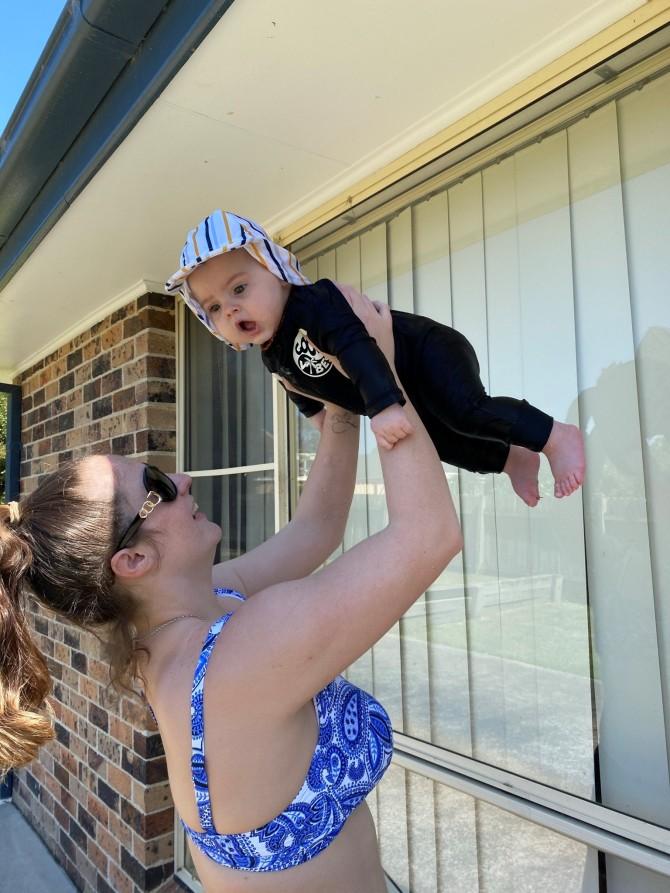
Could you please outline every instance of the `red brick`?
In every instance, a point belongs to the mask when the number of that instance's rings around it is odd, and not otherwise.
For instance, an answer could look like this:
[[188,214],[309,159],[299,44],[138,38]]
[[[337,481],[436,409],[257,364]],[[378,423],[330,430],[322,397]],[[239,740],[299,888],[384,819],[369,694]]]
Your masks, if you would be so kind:
[[136,397],[136,389],[142,384],[141,382],[136,385],[132,385],[124,389],[113,394],[112,398],[113,402],[113,411],[118,412],[122,410],[131,408],[141,401]]
[[133,360],[135,355],[134,352],[134,343],[132,339],[129,339],[116,346],[111,349],[111,366],[114,368],[121,366]]
[[59,749],[60,751],[60,761],[70,774],[76,775],[78,762],[76,756],[61,746]]
[[73,795],[68,791],[62,788],[60,795],[61,803],[71,816],[76,817],[77,809],[77,804]]
[[87,743],[81,739],[78,735],[70,735],[70,747],[72,751],[80,760],[84,760],[87,755]]
[[100,847],[90,839],[87,841],[87,855],[96,868],[102,875],[104,878],[107,874],[108,866],[108,858]]
[[91,658],[88,662],[88,670],[91,677],[102,684],[106,685],[110,682],[109,665],[97,659]]
[[147,429],[162,430],[174,430],[176,426],[176,413],[174,405],[157,404],[151,403],[123,413],[125,431],[139,431]]
[[92,373],[92,366],[90,361],[78,367],[74,371],[75,383],[75,387],[79,388],[81,386],[91,381]]
[[[144,841],[138,836],[135,837],[134,846],[134,854],[146,867],[174,860],[174,831],[171,832],[149,841]],[[160,892],[163,893],[163,887]]]
[[133,732],[132,727],[117,716],[113,715],[110,715],[110,727],[109,731],[111,736],[127,747],[132,747],[133,739]]
[[157,331],[149,329],[138,334],[135,338],[135,356],[138,358],[146,354],[175,357],[175,336],[174,332],[168,331]]
[[83,358],[89,360],[98,356],[101,351],[101,341],[99,336],[96,336],[83,346]]
[[48,773],[45,773],[45,787],[53,797],[59,799],[60,797],[61,785],[59,781],[52,775]]
[[54,816],[59,825],[67,831],[69,827],[69,816],[67,812],[59,802],[54,803]]
[[80,690],[85,697],[92,701],[97,701],[99,694],[99,686],[95,681],[83,676],[80,681]]
[[127,773],[118,767],[110,764],[108,767],[108,776],[107,781],[109,785],[123,797],[128,800],[131,796],[131,789],[132,779]]
[[132,848],[132,830],[118,815],[110,811],[109,816],[108,830],[120,844],[128,849]]
[[86,880],[87,884],[86,889],[94,890],[97,884],[97,872],[96,868],[88,858],[85,852],[79,849],[76,854],[76,858],[77,866],[83,878]]
[[113,862],[109,863],[108,873],[110,885],[116,893],[132,893],[133,889],[133,883],[127,874]]
[[160,811],[145,816],[144,822],[145,838],[150,839],[158,837],[168,832],[174,825],[174,808],[170,807]]
[[138,453],[145,452],[167,452],[172,453],[176,451],[176,431],[172,430],[157,430],[153,428],[136,432],[136,449]]
[[66,646],[60,642],[56,642],[54,655],[56,660],[68,666],[70,662],[70,648]]
[[155,724],[151,717],[148,707],[143,703],[127,697],[123,697],[121,703],[121,714],[124,720],[128,721],[135,729],[146,730],[155,728]]
[[104,803],[91,793],[89,793],[87,801],[87,809],[96,820],[99,823],[105,827],[108,825],[109,809]]
[[[115,741],[106,733],[98,731],[98,742],[97,746],[99,751],[111,762],[117,765],[121,764],[121,744]],[[111,766],[108,766],[108,775],[111,770]]]
[[123,323],[119,322],[108,329],[101,335],[101,346],[102,350],[107,350],[118,345],[124,339],[123,327]]
[[118,839],[104,827],[99,827],[97,831],[97,843],[107,856],[111,857],[114,861],[120,859],[120,845]]

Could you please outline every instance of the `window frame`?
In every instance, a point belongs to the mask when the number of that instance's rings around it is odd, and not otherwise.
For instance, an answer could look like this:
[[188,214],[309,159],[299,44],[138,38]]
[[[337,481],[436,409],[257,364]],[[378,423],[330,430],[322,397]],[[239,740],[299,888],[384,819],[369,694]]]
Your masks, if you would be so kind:
[[5,481],[5,498],[7,502],[19,499],[20,491],[20,472],[22,443],[21,438],[21,414],[22,394],[20,386],[0,382],[0,392],[8,394],[7,439],[7,447]]

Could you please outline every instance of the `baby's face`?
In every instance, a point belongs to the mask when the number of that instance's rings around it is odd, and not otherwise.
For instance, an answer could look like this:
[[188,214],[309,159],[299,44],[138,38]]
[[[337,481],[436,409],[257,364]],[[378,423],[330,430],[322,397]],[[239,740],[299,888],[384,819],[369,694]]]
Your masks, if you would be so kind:
[[188,285],[193,296],[205,311],[220,335],[231,344],[241,346],[249,344],[263,345],[271,339],[279,326],[289,292],[291,287],[269,272],[244,249],[236,249],[210,259],[196,269],[188,278]]

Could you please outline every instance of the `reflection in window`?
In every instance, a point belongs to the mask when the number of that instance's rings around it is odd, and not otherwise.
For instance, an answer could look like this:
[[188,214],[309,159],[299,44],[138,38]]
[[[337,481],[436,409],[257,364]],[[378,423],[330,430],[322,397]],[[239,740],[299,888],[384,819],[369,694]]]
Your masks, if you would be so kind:
[[189,312],[185,314],[186,369],[185,444],[185,467],[190,470],[205,470],[263,464],[273,462],[273,427],[271,377],[263,367],[259,348],[237,353],[215,338]]
[[193,478],[192,493],[200,508],[211,520],[221,525],[222,538],[215,556],[215,563],[232,559],[262,543],[274,533],[274,473],[270,470],[229,475]]
[[[555,500],[548,464],[541,462],[541,505],[532,511],[520,502],[503,476],[479,476],[445,466],[464,532],[464,552],[387,636],[349,670],[351,680],[374,692],[389,710],[396,730],[661,825],[670,826],[669,752],[670,634],[670,389],[670,259],[662,235],[670,231],[670,76],[666,75],[562,130],[432,195],[304,264],[308,276],[348,282],[397,309],[428,315],[463,331],[476,348],[489,392],[523,396],[561,420],[581,424],[587,442],[587,478],[583,491],[565,500]],[[345,545],[350,545],[386,524],[379,458],[367,423],[361,438],[357,485]]]
[[456,891],[462,893],[598,893],[598,853],[583,845],[474,798],[392,765],[379,789],[377,824],[383,863],[386,871],[403,893],[435,893],[439,891]]

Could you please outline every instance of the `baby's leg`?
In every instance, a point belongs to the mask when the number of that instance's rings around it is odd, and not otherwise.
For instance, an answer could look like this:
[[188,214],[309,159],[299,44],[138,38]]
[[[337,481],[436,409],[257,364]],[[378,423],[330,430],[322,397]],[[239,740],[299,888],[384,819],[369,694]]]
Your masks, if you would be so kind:
[[585,473],[585,456],[583,438],[580,431],[576,426],[554,421],[550,435],[542,451],[547,457],[555,480],[554,495],[559,498],[569,495],[580,487],[583,482]]
[[435,425],[435,430],[431,433],[431,420],[423,417],[441,459],[455,466],[479,473],[505,473],[509,476],[513,489],[528,506],[533,507],[539,503],[539,487],[538,480],[539,458],[538,454],[520,447],[508,445],[501,441],[473,437],[454,431],[443,425]]
[[538,480],[539,458],[538,454],[520,447],[508,445],[502,441],[473,437],[455,431],[424,416],[424,421],[442,460],[458,467],[478,473],[508,473],[514,490],[527,505],[534,508],[539,502],[539,487]]
[[[430,412],[451,428],[471,436],[500,440],[533,452],[546,452],[555,480],[555,495],[559,497],[570,494],[582,483],[584,474],[584,456],[579,429],[554,421],[550,416],[523,400],[507,397],[489,397],[479,377],[479,364],[474,350],[466,338],[454,329],[436,324],[424,343],[422,371],[424,383],[423,395]],[[538,462],[532,461],[523,453],[516,453],[510,457],[510,464],[505,470],[509,472],[516,492],[529,504],[534,504],[529,478],[535,478]]]
[[452,429],[471,436],[498,440],[524,447],[535,452],[540,452],[547,442],[553,425],[553,418],[525,401],[505,396],[491,397],[487,394],[481,381],[479,364],[473,347],[461,333],[446,326],[436,324],[425,341],[422,356],[423,395],[430,411]]
[[538,453],[517,445],[510,445],[508,460],[503,471],[509,475],[514,490],[521,499],[530,507],[535,507],[540,500],[538,476],[540,461]]
[[424,414],[423,421],[442,461],[463,469],[482,474],[504,472],[509,459],[510,448],[508,444],[498,440],[489,440],[472,437],[453,430]]

